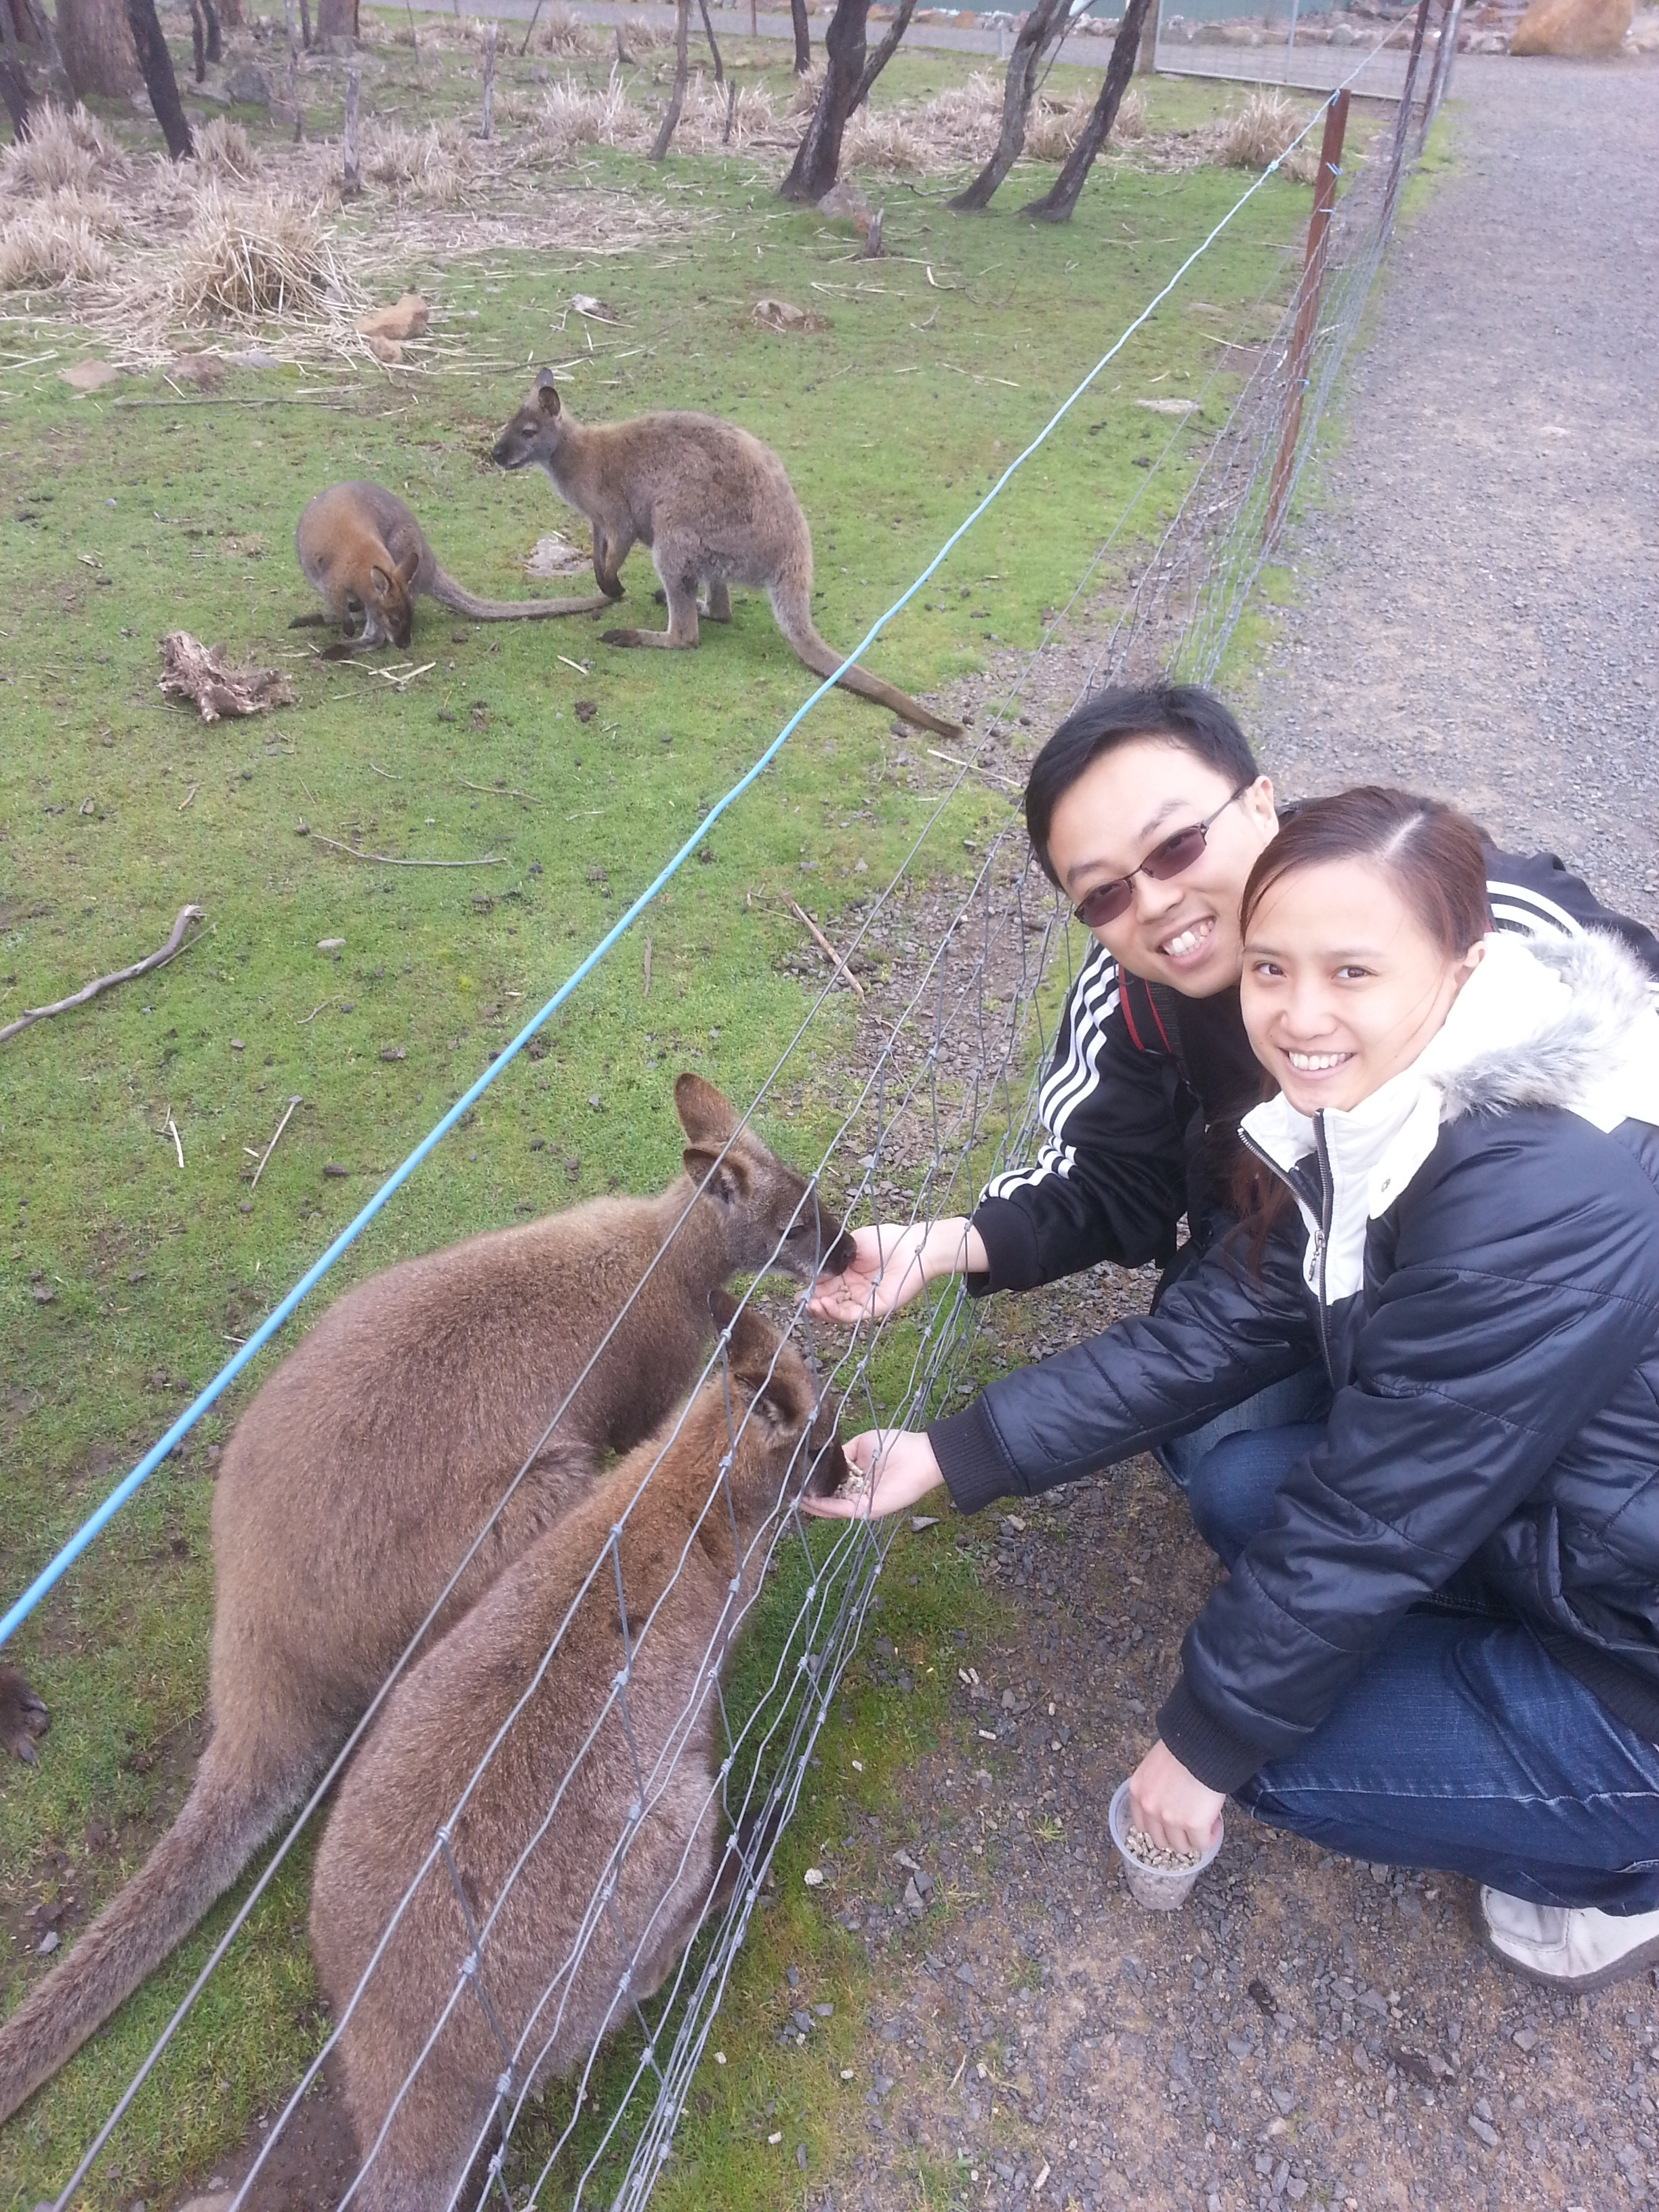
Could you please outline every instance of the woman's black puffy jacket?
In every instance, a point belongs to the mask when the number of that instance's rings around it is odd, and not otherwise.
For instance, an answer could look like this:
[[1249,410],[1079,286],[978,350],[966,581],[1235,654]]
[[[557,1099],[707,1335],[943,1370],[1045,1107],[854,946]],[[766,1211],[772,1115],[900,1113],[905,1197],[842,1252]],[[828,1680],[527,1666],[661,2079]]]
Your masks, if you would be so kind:
[[[1609,939],[1591,937],[1514,957],[1539,963],[1559,1016],[1493,1050],[1441,1075],[1419,1162],[1347,1224],[1355,1285],[1346,1296],[1320,1296],[1321,1258],[1340,1251],[1343,1195],[1318,1119],[1315,1152],[1290,1165],[1289,1181],[1322,1229],[1288,1213],[1254,1272],[1232,1239],[1174,1285],[1158,1311],[1004,1379],[929,1432],[955,1503],[970,1511],[1012,1492],[1030,1496],[1187,1432],[1275,1380],[1323,1358],[1336,1392],[1323,1443],[1285,1478],[1272,1524],[1250,1542],[1183,1640],[1181,1678],[1158,1717],[1164,1741],[1207,1785],[1230,1790],[1309,1736],[1401,1613],[1434,1595],[1523,1620],[1631,1728],[1659,1741],[1659,1026],[1647,977]],[[1607,1128],[1609,1071],[1621,1072],[1626,1099],[1651,1094],[1643,1115]]]

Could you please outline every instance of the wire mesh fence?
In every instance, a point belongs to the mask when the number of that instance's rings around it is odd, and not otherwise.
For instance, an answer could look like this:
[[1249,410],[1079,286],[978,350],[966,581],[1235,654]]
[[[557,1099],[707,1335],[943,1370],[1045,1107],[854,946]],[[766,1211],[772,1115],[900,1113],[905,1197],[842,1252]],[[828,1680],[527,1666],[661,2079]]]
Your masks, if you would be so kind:
[[[663,1258],[659,1251],[286,1837],[57,2203],[68,2204],[325,1793],[345,1773],[317,1867],[313,1933],[332,2009],[330,2032],[228,2204],[258,2203],[261,2175],[331,2053],[344,2075],[362,2160],[341,2205],[643,2206],[665,2165],[737,1955],[878,1587],[890,1534],[881,1524],[811,1521],[802,1493],[836,1471],[830,1429],[924,1425],[972,1386],[977,1310],[959,1275],[890,1317],[830,1337],[810,1318],[798,1244],[788,1295],[766,1267],[720,1316],[714,1349],[689,1396],[659,1431],[608,1472],[581,1467],[586,1486],[567,1519],[532,1541],[472,1611],[434,1640],[446,1599],[531,1474],[560,1449],[571,1403]],[[842,965],[820,987],[743,1120],[831,1067],[839,1117],[773,1254],[807,1232],[821,1253],[829,1204],[915,1226],[970,1213],[986,1181],[1034,1152],[1045,1121],[1052,1018],[1085,941],[1030,858],[1017,808],[991,830],[967,884],[940,848],[951,800],[981,771],[1075,608],[1132,538],[1169,470],[1191,470],[1173,520],[1128,587],[1079,690],[1167,671],[1197,683],[1215,678],[1272,547],[1267,517],[1297,315],[1306,299],[1298,241],[1217,354],[1217,366],[996,710],[956,760],[905,860],[840,947],[854,961],[903,913],[914,947],[854,1021]],[[1387,144],[1382,137],[1340,178],[1291,483],[1302,471],[1388,240]],[[1224,425],[1194,465],[1194,423],[1212,396],[1226,403]]]

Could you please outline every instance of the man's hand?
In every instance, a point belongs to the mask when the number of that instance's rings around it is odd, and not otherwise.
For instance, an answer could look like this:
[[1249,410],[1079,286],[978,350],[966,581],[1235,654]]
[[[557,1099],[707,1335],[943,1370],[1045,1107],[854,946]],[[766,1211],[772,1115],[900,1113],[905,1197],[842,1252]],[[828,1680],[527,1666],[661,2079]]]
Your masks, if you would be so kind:
[[1160,1741],[1156,1742],[1131,1778],[1128,1804],[1130,1820],[1157,1845],[1182,1856],[1200,1856],[1208,1850],[1218,1833],[1225,1796],[1202,1784]]
[[854,1231],[854,1259],[841,1273],[819,1277],[807,1310],[815,1316],[852,1326],[862,1319],[878,1320],[906,1306],[932,1279],[961,1271],[986,1272],[989,1263],[981,1238],[965,1218],[957,1217],[907,1226],[890,1223]]
[[925,1432],[872,1431],[860,1434],[843,1446],[848,1465],[868,1478],[869,1488],[860,1495],[849,1497],[805,1497],[800,1501],[802,1511],[822,1517],[880,1518],[909,1509],[944,1480],[932,1446]]

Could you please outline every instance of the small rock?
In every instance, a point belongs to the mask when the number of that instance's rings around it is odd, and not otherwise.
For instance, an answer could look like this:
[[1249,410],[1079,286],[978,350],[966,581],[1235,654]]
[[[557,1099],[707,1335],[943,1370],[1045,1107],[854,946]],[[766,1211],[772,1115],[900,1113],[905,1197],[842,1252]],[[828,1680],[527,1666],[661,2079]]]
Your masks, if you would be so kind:
[[349,1174],[349,1170],[343,1165],[333,1163],[325,1163],[322,1170],[323,1176],[329,1179],[344,1179]]
[[60,1937],[57,1930],[53,1929],[49,1930],[37,1947],[39,1955],[49,1955],[59,1947]]
[[916,1515],[910,1517],[910,1528],[914,1533],[921,1533],[927,1529],[938,1525],[938,1516]]
[[401,1046],[389,1046],[380,1049],[380,1057],[382,1061],[402,1061],[407,1059],[407,1049]]
[[317,941],[317,949],[320,951],[330,952],[337,951],[343,948],[347,941],[342,937],[331,937]]
[[810,1867],[805,1872],[804,1881],[807,1887],[815,1887],[823,1885],[825,1880],[824,1873],[817,1867]]
[[271,81],[266,71],[256,64],[242,61],[228,69],[224,82],[225,97],[231,103],[269,107],[274,96]]
[[1488,2148],[1496,2148],[1499,2140],[1496,2130],[1490,2123],[1472,2113],[1468,2123],[1471,2130]]

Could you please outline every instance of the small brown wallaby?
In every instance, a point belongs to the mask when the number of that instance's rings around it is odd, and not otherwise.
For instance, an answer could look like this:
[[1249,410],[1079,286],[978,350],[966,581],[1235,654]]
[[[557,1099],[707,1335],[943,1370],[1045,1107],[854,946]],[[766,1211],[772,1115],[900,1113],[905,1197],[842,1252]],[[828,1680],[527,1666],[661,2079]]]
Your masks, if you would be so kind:
[[45,1733],[50,1724],[46,1705],[16,1669],[9,1665],[0,1665],[0,1744],[28,1765],[38,1763],[33,1740]]
[[424,593],[448,609],[482,622],[532,620],[603,611],[605,597],[511,602],[477,599],[441,568],[411,511],[401,500],[375,483],[354,482],[336,484],[313,496],[304,509],[295,538],[301,571],[326,602],[327,614],[296,617],[290,628],[333,621],[351,638],[355,619],[362,623],[354,644],[358,651],[389,642],[405,648],[411,639],[414,598]]
[[[615,599],[623,596],[620,568],[635,541],[648,547],[670,610],[666,632],[617,629],[603,632],[604,641],[618,645],[691,648],[699,643],[699,618],[729,623],[731,585],[765,589],[781,631],[802,662],[820,677],[832,676],[843,658],[820,637],[811,619],[812,552],[809,527],[780,459],[750,433],[721,419],[691,412],[655,412],[613,424],[583,427],[562,406],[551,372],[542,370],[528,401],[512,416],[492,450],[494,460],[507,470],[539,465],[561,498],[586,516],[592,528],[594,570],[600,589]],[[854,665],[838,678],[843,687],[937,734],[959,738],[962,726],[932,713],[910,696]],[[698,585],[708,586],[707,605],[698,607]]]
[[[419,2212],[453,2202],[488,2133],[505,2061],[478,1996],[481,1990],[515,2059],[514,2087],[533,2090],[580,2061],[659,1988],[719,1891],[738,1877],[738,1850],[724,1838],[714,1689],[736,1622],[754,1593],[757,1562],[744,1560],[782,1500],[837,1486],[848,1467],[801,1354],[749,1310],[728,1320],[726,1382],[715,1376],[684,1410],[590,1488],[396,1688],[343,1782],[314,1866],[310,1929],[319,1976],[337,2021],[444,1824],[472,1930],[441,1856],[421,1878],[339,2039],[347,2105],[365,2156],[456,1988],[461,1961],[477,1952],[477,1987],[463,1990],[404,2095],[354,2200],[368,2212]],[[587,1580],[617,1525],[625,1639],[611,1564]],[[508,1733],[452,1822],[480,1760],[528,1691]],[[626,1668],[625,1717],[615,1686]]]
[[347,1292],[263,1385],[240,1420],[222,1458],[211,1515],[216,1587],[210,1665],[213,1731],[184,1808],[139,1871],[0,2030],[0,2122],[49,2077],[186,1933],[315,1783],[368,1705],[568,1392],[576,1393],[553,1442],[526,1474],[459,1580],[434,1632],[441,1634],[568,1505],[595,1454],[627,1450],[654,1427],[697,1373],[714,1332],[708,1298],[733,1273],[779,1266],[804,1281],[849,1263],[853,1241],[820,1212],[810,1185],[745,1130],[716,1088],[689,1072],[675,1083],[675,1103],[686,1138],[682,1175],[656,1198],[605,1198],[392,1267]]

